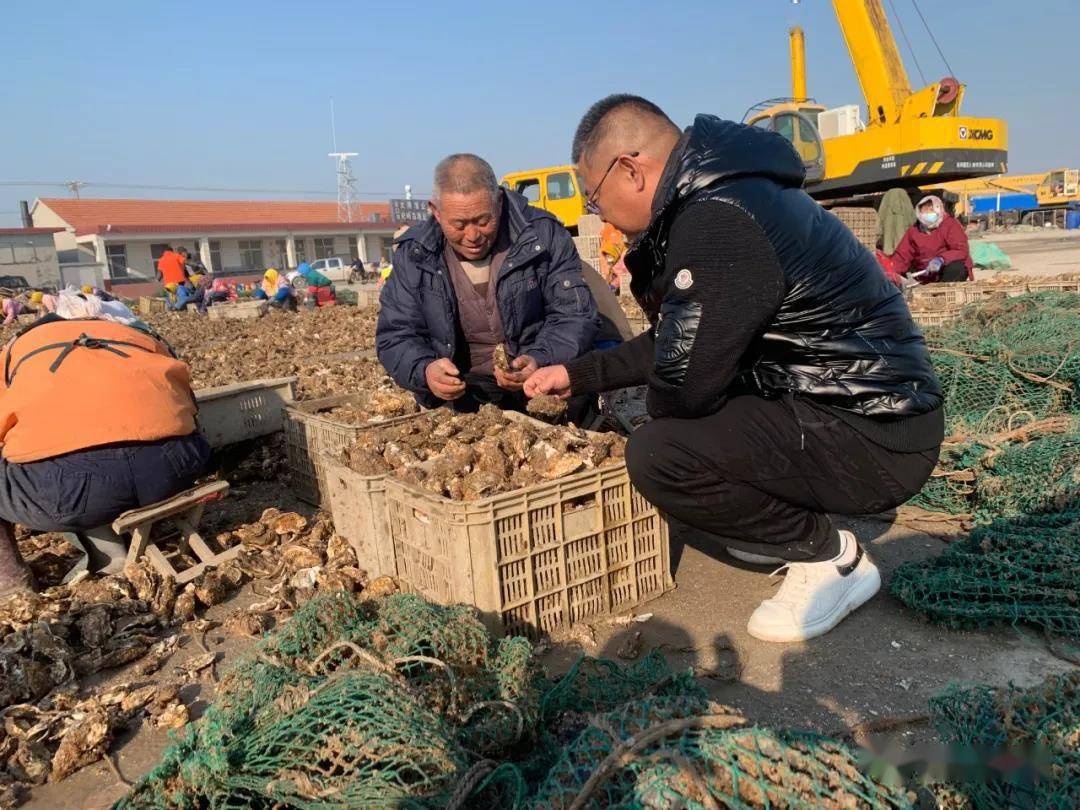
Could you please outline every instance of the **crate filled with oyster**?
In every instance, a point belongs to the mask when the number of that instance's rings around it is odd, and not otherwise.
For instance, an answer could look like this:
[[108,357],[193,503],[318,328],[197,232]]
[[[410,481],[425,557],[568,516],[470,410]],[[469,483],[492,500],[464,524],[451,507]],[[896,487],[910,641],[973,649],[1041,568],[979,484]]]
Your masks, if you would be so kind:
[[377,363],[366,363],[358,366],[364,373],[350,393],[294,403],[284,410],[284,428],[287,458],[291,481],[297,496],[310,503],[317,505],[326,503],[325,473],[322,468],[321,457],[338,453],[345,448],[370,425],[380,425],[392,420],[417,413],[419,409],[412,394],[396,386]]
[[455,414],[444,408],[363,430],[339,457],[325,459],[330,505],[338,532],[348,538],[373,574],[393,574],[408,588],[442,603],[464,602],[475,605],[492,628],[536,637],[572,623],[626,609],[658,596],[670,587],[667,526],[657,511],[633,489],[626,471],[624,437],[547,424],[486,405],[477,414]]

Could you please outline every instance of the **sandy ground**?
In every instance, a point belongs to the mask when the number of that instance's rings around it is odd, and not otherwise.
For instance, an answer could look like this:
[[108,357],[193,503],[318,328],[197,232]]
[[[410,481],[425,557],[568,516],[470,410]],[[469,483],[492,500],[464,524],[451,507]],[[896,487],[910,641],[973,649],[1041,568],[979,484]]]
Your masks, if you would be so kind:
[[[900,562],[933,556],[943,551],[944,541],[880,520],[848,521],[881,569],[885,585],[877,596],[828,635],[802,644],[767,644],[748,636],[745,623],[755,606],[773,592],[780,580],[763,570],[734,561],[704,536],[684,535],[673,537],[672,560],[676,589],[638,611],[653,613],[650,621],[623,626],[601,623],[594,627],[596,645],[556,644],[543,658],[550,671],[560,672],[582,653],[615,658],[630,633],[642,632],[641,656],[658,647],[676,668],[692,667],[715,699],[741,709],[755,722],[845,736],[861,725],[912,719],[894,731],[860,738],[877,748],[898,745],[905,748],[934,738],[925,720],[928,699],[950,683],[1033,684],[1050,673],[1069,670],[1073,665],[1052,655],[1036,632],[1007,628],[974,632],[948,631],[923,622],[887,594],[890,576]],[[986,235],[1010,256],[1017,271],[1033,275],[1080,271],[1080,233],[1046,233]],[[108,808],[127,790],[101,761],[58,783],[35,788],[26,808]],[[234,487],[221,523],[254,520],[270,504],[311,514],[311,509],[294,500],[285,481]],[[167,734],[144,725],[131,729],[112,750],[122,776],[133,781],[152,769],[170,740]],[[204,639],[207,646],[221,655],[214,672],[219,673],[251,644],[211,630]],[[214,697],[215,679],[208,673],[184,689],[195,718]],[[207,611],[207,618],[218,619],[258,598],[248,584],[230,600]],[[185,660],[203,652],[190,637],[162,670],[167,675]],[[131,681],[126,669],[99,676],[99,684]]]
[[[772,593],[779,581],[763,570],[732,561],[722,550],[700,536],[677,537],[673,543],[674,590],[637,611],[654,615],[646,622],[623,627],[601,622],[593,626],[597,644],[557,643],[542,659],[551,672],[561,672],[581,654],[616,658],[629,633],[642,632],[641,656],[658,647],[676,669],[693,668],[714,699],[743,710],[754,722],[848,737],[855,726],[913,718],[911,725],[865,739],[876,749],[907,748],[934,738],[925,718],[928,699],[950,683],[1033,684],[1052,672],[1067,671],[1072,665],[1053,656],[1035,633],[1007,628],[980,632],[952,632],[924,623],[887,594],[889,578],[899,562],[936,555],[945,547],[943,541],[874,519],[849,522],[881,568],[885,583],[880,594],[827,635],[803,644],[768,644],[748,636],[745,625],[753,608]],[[60,783],[37,787],[27,808],[107,808],[125,793],[125,788],[103,763],[96,763]],[[131,781],[151,770],[169,741],[166,733],[140,725],[113,749],[120,772]],[[215,672],[221,673],[250,643],[209,631],[204,643],[222,655]],[[209,674],[185,689],[196,718],[213,697],[215,685]],[[255,599],[248,585],[231,600],[208,610],[207,618],[217,619]],[[258,501],[271,502],[287,496],[282,485],[257,485]],[[166,672],[201,651],[192,638],[165,667]],[[125,680],[123,672],[112,675],[109,682]]]
[[[981,241],[994,243],[1010,257],[1013,267],[1009,272],[1017,272],[1027,275],[1053,275],[1072,272],[1080,272],[1080,231],[1045,230],[1023,233],[984,234],[979,237]],[[976,270],[976,279],[992,277],[996,271]]]

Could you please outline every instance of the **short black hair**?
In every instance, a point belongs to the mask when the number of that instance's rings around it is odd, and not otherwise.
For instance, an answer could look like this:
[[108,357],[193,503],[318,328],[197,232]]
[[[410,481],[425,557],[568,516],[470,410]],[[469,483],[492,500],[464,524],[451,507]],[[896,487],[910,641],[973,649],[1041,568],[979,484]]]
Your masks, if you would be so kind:
[[583,154],[594,148],[604,137],[607,133],[603,123],[608,114],[618,109],[627,108],[658,117],[670,123],[673,128],[678,128],[660,107],[648,100],[637,95],[621,93],[609,95],[593,104],[585,113],[578,126],[573,139],[571,151],[571,162],[575,164],[579,163]]

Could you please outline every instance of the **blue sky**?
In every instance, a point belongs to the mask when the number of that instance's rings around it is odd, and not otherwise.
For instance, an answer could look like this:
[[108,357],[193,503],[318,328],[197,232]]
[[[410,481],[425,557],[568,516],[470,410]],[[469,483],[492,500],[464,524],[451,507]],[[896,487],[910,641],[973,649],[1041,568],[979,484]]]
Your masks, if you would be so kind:
[[[451,151],[473,150],[488,158],[498,173],[566,161],[573,128],[587,105],[612,91],[637,92],[658,102],[681,125],[701,111],[739,119],[752,102],[789,93],[786,28],[796,22],[806,29],[810,94],[829,106],[863,101],[830,4],[825,0],[714,0],[710,2],[397,2],[297,2],[65,0],[61,3],[5,2],[0,67],[4,122],[0,127],[0,181],[64,181],[334,191],[334,167],[329,157],[329,98],[335,98],[338,147],[361,153],[353,162],[362,192],[399,194],[404,183],[426,192],[434,162]],[[1079,165],[1080,70],[1075,61],[1080,14],[1078,0],[920,0],[954,72],[968,85],[965,112],[1008,120],[1012,172]],[[947,73],[909,0],[893,0],[929,82]],[[0,186],[0,225],[16,225],[18,199],[67,194],[63,189]],[[90,189],[83,196],[249,197],[266,196]],[[913,85],[922,83],[893,16],[893,24]]]

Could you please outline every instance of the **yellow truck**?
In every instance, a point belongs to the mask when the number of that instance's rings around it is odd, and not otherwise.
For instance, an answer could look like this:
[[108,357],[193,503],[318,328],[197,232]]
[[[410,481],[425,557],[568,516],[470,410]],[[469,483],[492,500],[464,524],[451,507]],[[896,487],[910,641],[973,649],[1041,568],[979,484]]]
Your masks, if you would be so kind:
[[511,173],[504,176],[501,183],[504,187],[524,195],[530,204],[554,214],[572,234],[577,234],[578,221],[585,212],[585,199],[582,193],[580,181],[573,166],[562,165]]

